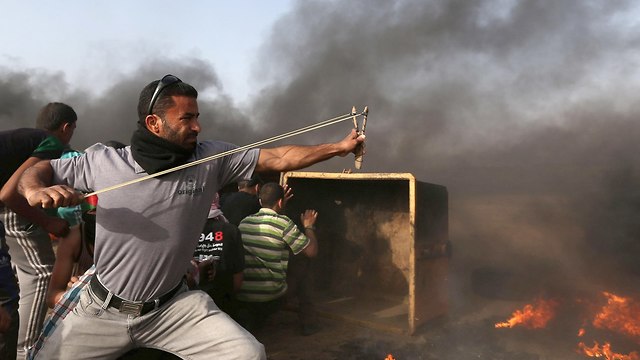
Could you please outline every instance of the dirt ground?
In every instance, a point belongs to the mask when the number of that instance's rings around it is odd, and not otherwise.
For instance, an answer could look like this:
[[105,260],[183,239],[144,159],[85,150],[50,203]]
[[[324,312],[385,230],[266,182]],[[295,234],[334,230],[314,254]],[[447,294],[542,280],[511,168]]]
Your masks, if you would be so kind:
[[274,315],[266,327],[255,335],[265,346],[269,360],[325,359],[384,360],[391,354],[395,360],[432,359],[449,359],[453,360],[482,359],[539,360],[548,359],[569,360],[587,359],[576,352],[575,334],[567,332],[562,336],[558,336],[556,331],[532,332],[515,329],[504,330],[494,328],[494,324],[504,320],[519,304],[500,301],[483,304],[472,314],[459,313],[435,320],[419,329],[417,333],[412,336],[372,329],[347,321],[324,317],[319,317],[320,331],[310,336],[301,336],[297,331],[297,315],[291,311],[282,311]]
[[578,352],[580,341],[591,347],[594,340],[610,340],[618,353],[627,354],[640,349],[637,339],[630,339],[590,329],[587,336],[578,337],[578,329],[584,326],[579,307],[569,300],[558,311],[558,316],[543,329],[509,328],[495,328],[496,323],[506,321],[514,311],[522,308],[527,302],[522,299],[510,299],[484,296],[469,288],[451,290],[457,295],[451,299],[449,313],[445,316],[431,321],[421,327],[412,336],[365,327],[352,321],[323,316],[319,316],[320,331],[310,336],[301,336],[297,330],[297,314],[292,311],[281,311],[272,317],[265,328],[254,334],[265,346],[269,360],[327,359],[348,360],[422,360],[469,360],[473,359],[500,360],[585,360],[591,358]]
[[392,354],[407,346],[422,345],[423,339],[391,333],[386,333],[360,326],[350,322],[321,316],[318,320],[320,330],[315,334],[308,336],[299,335],[297,323],[297,314],[292,311],[285,310],[279,312],[272,317],[266,327],[255,335],[265,346],[269,360],[306,359],[385,359],[388,354]]

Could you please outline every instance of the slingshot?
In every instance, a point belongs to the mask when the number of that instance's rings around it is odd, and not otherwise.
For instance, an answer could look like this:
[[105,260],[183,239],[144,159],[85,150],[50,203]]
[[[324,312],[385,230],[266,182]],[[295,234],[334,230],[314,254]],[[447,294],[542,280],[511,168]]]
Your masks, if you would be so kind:
[[[345,114],[310,125],[269,138],[210,156],[168,169],[108,187],[84,195],[85,198],[133,184],[173,172],[233,154],[258,147],[284,139],[312,131],[341,122],[352,118],[358,135],[364,134],[368,112],[367,106],[362,113],[357,113],[356,108],[353,106],[351,113]],[[364,144],[360,144],[356,149],[355,165],[358,170],[361,167],[364,150]],[[357,118],[363,115],[362,129],[358,131]]]

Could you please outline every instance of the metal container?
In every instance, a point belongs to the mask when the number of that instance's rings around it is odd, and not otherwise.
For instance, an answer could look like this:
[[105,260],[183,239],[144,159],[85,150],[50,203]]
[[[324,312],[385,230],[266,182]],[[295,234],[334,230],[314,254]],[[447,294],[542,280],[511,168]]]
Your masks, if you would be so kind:
[[352,321],[378,329],[413,334],[421,324],[447,313],[448,297],[448,265],[451,252],[448,237],[448,195],[446,187],[419,181],[411,173],[349,173],[289,172],[282,175],[281,184],[289,183],[294,195],[284,212],[299,225],[301,213],[306,209],[315,209],[320,213],[316,224],[319,247],[319,255],[311,261],[309,277],[305,281],[317,312],[324,315]]

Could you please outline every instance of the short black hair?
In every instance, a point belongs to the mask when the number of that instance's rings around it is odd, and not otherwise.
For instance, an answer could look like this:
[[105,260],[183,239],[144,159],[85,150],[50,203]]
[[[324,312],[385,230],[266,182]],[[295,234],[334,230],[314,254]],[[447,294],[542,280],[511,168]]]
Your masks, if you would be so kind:
[[116,140],[109,140],[104,143],[104,145],[117,149],[120,149],[125,147],[127,146],[123,143]]
[[274,182],[265,183],[261,188],[259,192],[259,198],[263,207],[267,207],[271,208],[279,201],[277,200],[283,199],[285,194],[282,186]]
[[54,131],[58,129],[66,123],[75,123],[77,120],[77,114],[71,106],[60,102],[50,102],[41,109],[36,119],[36,123],[35,128],[42,129],[49,131]]
[[248,179],[244,179],[238,182],[238,188],[241,189],[249,187],[252,187],[259,184],[262,185],[264,182],[260,176],[256,173],[255,173]]
[[[176,82],[176,83],[169,85],[162,89],[153,107],[154,113],[158,114],[161,118],[164,117],[167,109],[175,105],[171,96],[185,96],[195,98],[197,99],[198,93],[194,87],[184,82]],[[158,84],[161,80],[155,80],[144,87],[140,94],[137,110],[138,112],[138,123],[143,124],[149,110],[148,108],[152,97]]]

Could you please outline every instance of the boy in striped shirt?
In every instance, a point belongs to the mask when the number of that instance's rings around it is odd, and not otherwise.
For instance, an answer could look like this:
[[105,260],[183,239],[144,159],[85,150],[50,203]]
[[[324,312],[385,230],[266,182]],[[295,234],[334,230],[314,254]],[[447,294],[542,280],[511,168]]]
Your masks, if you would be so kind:
[[289,249],[296,255],[302,254],[308,257],[313,257],[317,255],[318,247],[314,225],[318,215],[316,210],[306,210],[301,215],[301,222],[304,228],[302,232],[290,218],[282,214],[287,201],[292,195],[290,190],[272,182],[263,185],[259,193],[259,197],[262,207],[259,212],[243,219],[239,226],[245,251],[245,268],[243,272],[244,280],[237,297],[240,303],[240,309],[237,321],[251,333],[260,328],[269,316],[277,311],[283,304],[287,290],[286,276],[289,257]]

